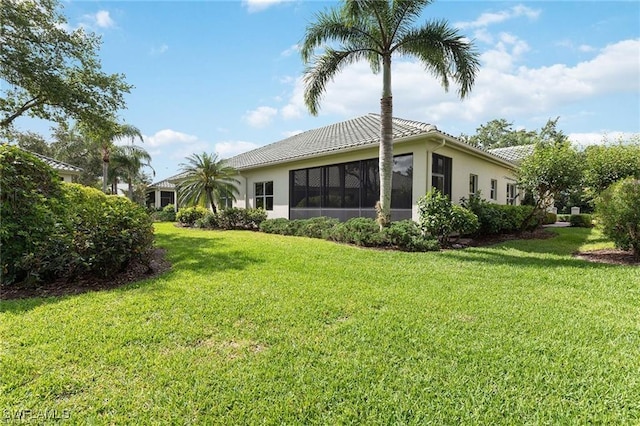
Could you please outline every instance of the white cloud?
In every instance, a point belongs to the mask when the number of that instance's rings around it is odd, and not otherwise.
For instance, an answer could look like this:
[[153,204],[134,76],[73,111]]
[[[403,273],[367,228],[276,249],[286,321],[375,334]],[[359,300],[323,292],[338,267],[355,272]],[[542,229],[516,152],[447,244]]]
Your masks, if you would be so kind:
[[242,2],[245,7],[247,7],[248,12],[253,13],[262,11],[274,5],[291,1],[293,0],[243,0]]
[[254,149],[260,146],[252,142],[240,141],[223,141],[215,144],[215,152],[222,158],[230,158],[234,156]]
[[182,145],[186,144],[191,145],[199,140],[198,136],[191,135],[173,130],[169,129],[163,129],[150,136],[143,135],[144,140],[147,145],[151,147],[158,147],[172,145]]
[[260,128],[264,127],[270,124],[272,120],[277,114],[278,110],[274,108],[266,106],[261,106],[256,109],[252,111],[248,111],[243,118],[247,121],[249,125],[253,127]]
[[640,135],[632,133],[615,131],[605,131],[601,132],[581,133],[572,133],[568,134],[568,138],[576,145],[582,147],[590,145],[599,144],[616,143],[620,141],[629,141],[638,139]]
[[288,57],[295,53],[296,53],[300,51],[300,46],[299,44],[295,44],[280,53],[280,56],[284,57]]
[[[640,39],[621,41],[601,49],[588,60],[574,65],[556,64],[535,68],[518,65],[518,57],[529,49],[526,43],[509,34],[501,34],[495,48],[482,55],[482,65],[471,93],[464,101],[459,101],[453,84],[449,93],[445,93],[439,82],[417,62],[405,61],[394,61],[393,76],[394,114],[399,117],[413,118],[438,125],[443,122],[459,124],[466,122],[474,125],[499,117],[504,117],[510,120],[529,119],[534,116],[555,117],[561,108],[580,102],[587,101],[596,96],[618,93],[637,95],[640,90],[640,62],[637,55],[640,50]],[[345,68],[328,86],[321,104],[321,114],[332,114],[346,118],[378,111],[382,79],[381,75],[373,75],[366,63],[361,62]],[[284,118],[292,118],[304,112],[303,92],[304,88],[301,77],[296,83],[287,105],[279,110]]]
[[508,9],[497,12],[489,12],[481,14],[475,21],[465,22],[457,22],[453,25],[461,29],[474,28],[483,28],[495,24],[501,23],[505,21],[523,16],[535,21],[540,14],[540,10],[535,10],[523,5],[517,5]]
[[115,21],[111,17],[109,11],[104,10],[100,10],[94,14],[87,14],[82,16],[82,21],[80,24],[81,27],[98,28],[110,28],[116,25]]
[[169,47],[167,44],[163,44],[158,47],[155,47],[155,46],[151,48],[150,53],[152,55],[160,55],[168,51]]
[[299,134],[304,132],[306,130],[292,130],[290,131],[286,131],[282,132],[282,135],[286,138],[288,138]]

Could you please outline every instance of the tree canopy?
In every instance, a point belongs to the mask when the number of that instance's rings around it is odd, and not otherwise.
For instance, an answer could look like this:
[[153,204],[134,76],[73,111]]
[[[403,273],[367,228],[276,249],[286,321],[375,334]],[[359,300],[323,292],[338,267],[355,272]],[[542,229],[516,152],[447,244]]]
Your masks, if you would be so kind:
[[[300,54],[306,66],[304,77],[305,89],[304,98],[309,111],[314,115],[318,113],[321,98],[329,82],[345,67],[358,61],[367,61],[374,73],[382,72],[381,120],[379,160],[380,178],[380,195],[378,207],[378,220],[381,226],[390,220],[391,185],[393,160],[392,135],[392,113],[391,66],[393,54],[416,57],[429,72],[439,79],[446,91],[452,81],[457,85],[460,97],[464,97],[471,91],[479,66],[479,58],[472,42],[443,20],[428,21],[418,26],[413,25],[420,17],[424,8],[433,1],[425,0],[345,0],[341,6],[318,14],[315,20],[307,27]],[[319,55],[315,54],[318,47],[325,51]]]
[[66,20],[62,14],[57,0],[3,0],[0,9],[0,78],[7,84],[0,84],[0,130],[8,128],[16,118],[25,115],[56,121],[72,118],[77,121],[99,125],[125,106],[124,94],[129,92],[132,86],[126,83],[124,75],[103,73],[98,53],[101,42],[99,37],[80,28],[70,31]]
[[556,129],[559,117],[555,119],[549,119],[545,125],[539,131],[513,128],[513,122],[508,122],[505,118],[494,119],[482,125],[476,129],[476,133],[472,135],[461,134],[458,138],[474,146],[484,149],[490,149],[533,144],[540,140],[546,141],[566,138],[562,131]]

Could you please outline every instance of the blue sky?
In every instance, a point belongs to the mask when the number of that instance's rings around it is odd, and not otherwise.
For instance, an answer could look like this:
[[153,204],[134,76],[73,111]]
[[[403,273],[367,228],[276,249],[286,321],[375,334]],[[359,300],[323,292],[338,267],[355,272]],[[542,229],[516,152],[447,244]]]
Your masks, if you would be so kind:
[[[372,74],[366,63],[350,66],[328,87],[319,116],[313,117],[304,108],[302,78],[303,67],[297,47],[316,11],[335,6],[337,2],[288,0],[180,2],[138,1],[64,2],[64,11],[71,29],[81,25],[101,35],[103,43],[100,53],[104,71],[123,73],[135,87],[127,98],[128,108],[120,113],[121,120],[139,127],[145,136],[144,147],[152,154],[157,181],[179,172],[179,164],[191,153],[217,152],[224,158],[279,140],[296,133],[379,110],[381,76]],[[538,129],[550,118],[560,116],[559,127],[578,144],[599,143],[605,135],[611,140],[640,133],[640,2],[571,1],[531,2],[438,1],[425,9],[424,19],[446,19],[475,41],[483,64],[470,97],[460,102],[454,87],[446,94],[437,81],[409,58],[396,58],[393,65],[394,116],[435,124],[439,129],[453,135],[468,134],[491,119],[505,118],[517,128]],[[49,123],[20,118],[15,127],[49,135]]]

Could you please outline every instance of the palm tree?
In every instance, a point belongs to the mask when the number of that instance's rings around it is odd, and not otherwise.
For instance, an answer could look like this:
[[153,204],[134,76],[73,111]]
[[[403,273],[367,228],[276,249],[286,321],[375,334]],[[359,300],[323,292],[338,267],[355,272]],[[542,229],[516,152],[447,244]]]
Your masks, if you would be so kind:
[[155,170],[150,166],[151,157],[145,149],[136,145],[124,145],[120,146],[116,146],[111,153],[110,160],[109,175],[110,179],[114,180],[116,187],[111,191],[117,194],[117,184],[118,178],[122,178],[128,183],[128,198],[133,201],[133,182],[140,174],[141,169],[146,166],[151,169],[155,177]]
[[[316,21],[308,26],[301,50],[301,55],[306,67],[304,75],[305,91],[304,95],[305,103],[311,114],[317,115],[321,97],[327,85],[344,67],[360,60],[368,61],[374,74],[382,70],[383,84],[381,102],[381,130],[379,156],[380,178],[380,198],[378,206],[378,222],[382,228],[390,219],[391,184],[393,161],[392,134],[392,122],[391,59],[394,54],[417,57],[427,70],[439,78],[446,92],[451,79],[459,85],[458,95],[463,99],[472,88],[479,65],[478,53],[474,49],[473,44],[445,21],[429,21],[416,28],[411,27],[431,0],[345,0],[342,6],[316,15]],[[316,48],[324,48],[322,55],[315,54]]]
[[204,151],[202,155],[194,154],[186,158],[187,163],[180,164],[183,173],[177,189],[180,204],[185,205],[194,205],[204,201],[206,207],[210,209],[213,213],[217,213],[216,203],[223,198],[231,197],[235,200],[235,196],[239,191],[235,185],[241,183],[234,177],[238,174],[235,169],[225,164],[224,160],[219,160],[217,154],[208,154]]

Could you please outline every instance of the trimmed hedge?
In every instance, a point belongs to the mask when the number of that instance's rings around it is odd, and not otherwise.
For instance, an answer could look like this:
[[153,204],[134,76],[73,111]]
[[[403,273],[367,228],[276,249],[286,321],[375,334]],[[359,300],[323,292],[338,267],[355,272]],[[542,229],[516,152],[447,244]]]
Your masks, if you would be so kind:
[[593,227],[593,219],[592,215],[588,214],[579,214],[575,215],[571,215],[569,221],[572,227],[576,227],[589,228]]
[[193,226],[197,220],[202,219],[206,214],[211,213],[206,208],[199,206],[191,207],[182,208],[177,212],[176,216],[176,220],[183,225],[188,226]]
[[258,230],[261,223],[267,218],[267,213],[263,208],[255,209],[228,208],[220,210],[215,214],[207,211],[202,217],[195,220],[193,226],[198,228],[207,229],[240,230]]
[[[522,230],[529,231],[539,227],[539,220],[535,216],[531,216],[534,208],[533,206],[513,205],[501,205],[492,203],[478,197],[472,197],[468,200],[463,200],[462,205],[475,213],[478,218],[479,226],[475,235],[492,235],[516,233]],[[529,216],[530,218],[525,224],[524,222]]]
[[283,218],[269,219],[261,223],[260,228],[261,232],[291,236],[299,236],[325,239],[337,242],[369,247],[391,247],[406,251],[426,251],[439,250],[438,241],[424,237],[416,222],[409,220],[400,221],[391,223],[381,231],[379,226],[374,219],[364,218],[353,218],[343,223],[334,218],[322,217],[308,219],[287,220]]
[[427,194],[418,200],[418,206],[420,226],[424,233],[431,236],[439,241],[442,246],[450,246],[450,236],[455,235],[459,236],[473,234],[479,227],[478,216],[463,206],[453,205],[448,197],[437,190],[429,190]]
[[152,217],[154,221],[165,222],[176,222],[176,215],[175,206],[172,204],[167,204],[163,209],[157,210],[152,213]]
[[558,219],[558,215],[556,213],[550,212],[546,212],[545,216],[543,220],[543,224],[547,225],[556,223]]

